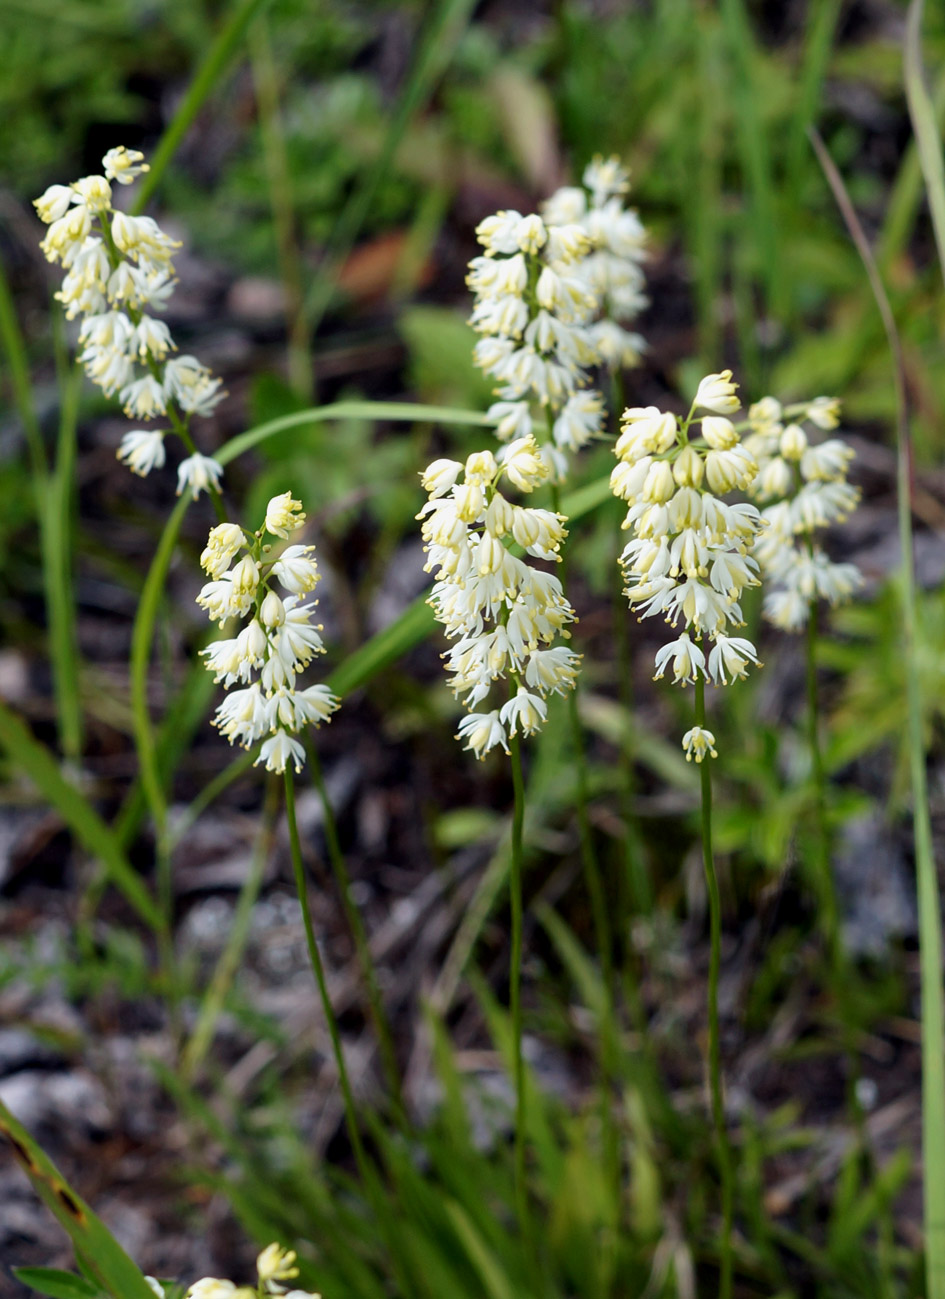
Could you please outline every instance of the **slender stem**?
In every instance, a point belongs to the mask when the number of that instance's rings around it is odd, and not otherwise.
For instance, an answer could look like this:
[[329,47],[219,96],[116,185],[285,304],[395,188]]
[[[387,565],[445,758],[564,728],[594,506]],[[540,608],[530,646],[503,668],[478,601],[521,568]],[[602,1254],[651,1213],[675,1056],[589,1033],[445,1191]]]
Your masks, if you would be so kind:
[[[733,1166],[725,1119],[722,1084],[718,996],[721,954],[721,901],[712,848],[712,799],[710,759],[707,755],[700,764],[702,841],[704,869],[709,903],[711,945],[708,990],[709,1048],[709,1076],[713,1118],[715,1127],[721,1180],[723,1224],[721,1251],[720,1299],[732,1299],[732,1270]],[[705,679],[697,676],[695,688],[695,725],[705,728]]]
[[[568,711],[576,778],[576,805],[583,871],[591,907],[596,939],[601,961],[603,978],[608,1000],[612,999],[613,967],[613,941],[600,869],[594,844],[589,815],[589,797],[588,764],[578,706],[578,686],[568,693]],[[551,485],[552,509],[560,514],[560,495],[557,483]],[[562,557],[561,570],[562,590],[567,582],[566,559]]]
[[306,746],[314,783],[322,805],[324,830],[330,863],[348,926],[351,932],[362,974],[366,982],[370,1013],[378,1039],[384,1071],[392,1096],[398,1121],[404,1122],[405,1110],[401,1082],[390,1024],[384,1009],[381,993],[362,917],[351,896],[351,881],[338,833],[337,824],[325,784],[320,761],[314,744]]
[[285,771],[285,787],[286,809],[290,848],[297,893],[302,913],[307,947],[330,1037],[342,1093],[350,1141],[360,1176],[366,1188],[372,1187],[373,1177],[359,1130],[355,1103],[341,1041],[340,1033],[328,990],[324,968],[314,932],[308,900],[308,893],[296,818],[293,777],[288,767]]
[[[809,137],[864,266],[892,353],[897,413],[897,511],[902,569],[902,639],[905,667],[910,769],[912,787],[919,929],[922,1037],[922,1128],[926,1291],[930,1299],[945,1299],[945,1180],[940,1176],[945,1154],[945,1004],[943,1000],[941,900],[932,840],[924,741],[922,728],[923,700],[917,661],[917,607],[912,522],[914,480],[906,373],[901,343],[890,303],[868,240],[840,176],[820,136],[811,127]],[[914,0],[910,12],[911,59],[915,62],[921,4]]]
[[525,794],[521,755],[520,737],[516,734],[510,740],[514,801],[511,842],[510,892],[511,910],[510,1005],[513,1037],[516,1112],[514,1142],[514,1183],[516,1207],[521,1232],[530,1256],[533,1241],[527,1194],[526,1169],[527,1109],[524,1064],[522,1048],[521,973],[523,950],[523,835],[525,804]]

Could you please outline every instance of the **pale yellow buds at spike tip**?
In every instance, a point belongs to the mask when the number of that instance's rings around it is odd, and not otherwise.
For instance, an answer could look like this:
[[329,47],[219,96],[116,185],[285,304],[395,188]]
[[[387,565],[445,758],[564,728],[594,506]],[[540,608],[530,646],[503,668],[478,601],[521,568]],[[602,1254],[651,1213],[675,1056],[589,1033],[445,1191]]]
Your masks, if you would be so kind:
[[753,429],[762,430],[779,423],[782,417],[782,407],[780,402],[772,396],[766,396],[751,405],[749,409],[749,421]]
[[704,464],[697,451],[692,446],[686,446],[679,454],[672,466],[674,480],[681,487],[693,487],[698,488],[702,481],[704,473]]
[[706,416],[701,420],[702,434],[707,444],[714,450],[728,450],[735,446],[738,441],[738,434],[733,424],[726,418],[718,416]]
[[494,455],[489,449],[472,453],[467,458],[465,465],[465,476],[467,481],[474,480],[485,482],[490,482],[496,477],[497,467]]
[[806,413],[808,419],[822,430],[829,431],[837,427],[840,413],[840,403],[838,399],[821,396],[808,405]]
[[792,423],[785,427],[779,441],[779,449],[781,456],[790,461],[799,461],[807,448],[808,440],[804,430],[797,424]]
[[433,461],[421,475],[422,486],[431,498],[438,498],[451,490],[464,467],[460,462],[445,458],[441,458]]
[[715,759],[718,755],[715,746],[715,736],[709,731],[699,726],[694,726],[683,736],[682,745],[685,751],[687,761],[694,761],[698,764],[702,762],[707,753]]
[[295,531],[304,525],[306,518],[301,501],[293,499],[291,492],[287,491],[278,496],[271,498],[267,506],[264,527],[271,534],[286,539]]
[[200,557],[200,565],[212,578],[219,579],[228,567],[230,562],[244,544],[245,540],[242,528],[233,523],[222,523],[211,530],[206,547]]
[[284,1280],[296,1277],[299,1273],[299,1269],[294,1265],[296,1261],[296,1252],[289,1250],[285,1250],[277,1243],[272,1243],[257,1256],[257,1269],[260,1282],[265,1283],[271,1280]]
[[105,177],[94,175],[82,178],[75,182],[72,187],[81,200],[91,211],[104,212],[110,209],[112,196],[111,187]]
[[731,414],[740,409],[740,402],[736,394],[737,385],[732,380],[732,370],[725,370],[717,374],[710,374],[702,379],[697,390],[694,405],[723,415]]

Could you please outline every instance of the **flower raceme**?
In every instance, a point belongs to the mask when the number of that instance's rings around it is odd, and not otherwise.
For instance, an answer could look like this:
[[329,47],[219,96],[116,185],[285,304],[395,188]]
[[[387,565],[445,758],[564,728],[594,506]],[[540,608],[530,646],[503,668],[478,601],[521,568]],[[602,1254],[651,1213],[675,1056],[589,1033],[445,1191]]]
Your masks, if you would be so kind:
[[[69,320],[80,318],[80,359],[89,378],[109,396],[117,395],[128,418],[146,423],[166,418],[189,453],[178,467],[178,493],[217,490],[222,469],[216,461],[196,453],[188,430],[192,415],[209,416],[222,398],[221,382],[193,356],[179,354],[166,324],[152,313],[163,310],[176,282],[172,257],[179,244],[164,233],[152,218],[131,216],[113,206],[112,181],[123,187],[149,169],[140,152],[119,147],[109,150],[102,159],[104,175],[84,177],[68,186],[52,185],[34,204],[48,231],[40,246],[49,262],[62,265],[65,275],[57,295]],[[117,455],[136,475],[144,476],[165,464],[165,429],[134,429],[123,436]]]
[[[682,625],[679,636],[656,652],[656,679],[671,671],[673,681],[683,686],[701,679],[723,685],[742,676],[759,661],[753,643],[730,632],[743,624],[740,601],[743,590],[759,584],[758,563],[750,553],[760,527],[759,510],[752,504],[726,502],[720,498],[734,490],[746,491],[758,469],[728,416],[740,407],[730,370],[704,377],[685,420],[654,407],[626,409],[615,451],[618,463],[611,475],[611,490],[629,506],[623,527],[632,534],[621,556],[628,600],[641,618],[661,614],[674,629]],[[712,734],[696,727],[683,740],[687,758],[701,762],[707,752],[716,757]]]
[[499,381],[495,392],[500,399],[489,408],[500,440],[505,442],[550,431],[542,452],[553,480],[560,481],[567,473],[567,452],[578,449],[602,430],[604,406],[600,394],[588,386],[588,368],[597,362],[597,353],[588,330],[598,299],[578,269],[593,243],[580,224],[549,225],[538,216],[504,210],[482,221],[475,232],[485,252],[470,262],[467,283],[475,297],[470,323],[480,337],[473,353],[476,365]]
[[642,267],[646,254],[646,233],[635,210],[625,208],[623,199],[629,189],[629,173],[615,156],[605,160],[598,156],[586,167],[582,177],[583,185],[562,187],[542,205],[542,217],[549,226],[580,225],[590,240],[590,250],[575,265],[573,274],[585,282],[597,304],[596,317],[585,326],[586,335],[596,354],[596,363],[616,368],[636,366],[646,345],[642,337],[624,327],[647,305]]
[[269,500],[263,527],[251,535],[234,523],[221,523],[211,530],[200,563],[209,578],[196,599],[212,621],[222,625],[238,618],[246,623],[235,635],[215,640],[202,651],[214,679],[229,692],[216,711],[213,723],[229,741],[247,748],[264,739],[256,764],[263,762],[268,770],[282,773],[290,763],[300,771],[306,754],[296,735],[307,726],[329,720],[341,703],[323,683],[300,688],[298,677],[324,648],[320,635],[321,627],[311,621],[316,602],[303,604],[300,599],[317,585],[319,575],[312,546],[291,544],[274,559],[269,558],[271,546],[264,541],[266,534],[286,540],[306,522],[299,502],[288,492]]
[[863,580],[855,564],[833,562],[815,539],[817,532],[847,517],[859,501],[859,491],[845,480],[854,452],[840,437],[816,441],[814,429],[830,433],[839,423],[839,401],[823,397],[785,407],[770,395],[749,408],[750,435],[745,443],[759,464],[759,472],[749,491],[761,503],[766,530],[753,548],[768,587],[763,606],[764,616],[777,627],[798,632],[808,621],[812,606],[821,598],[834,607],[850,599]]
[[[568,625],[576,618],[557,577],[528,563],[516,550],[537,559],[555,562],[566,533],[563,514],[514,503],[499,489],[507,484],[527,495],[549,476],[549,468],[533,435],[510,442],[501,464],[490,450],[470,454],[465,463],[441,458],[430,464],[421,479],[430,498],[419,514],[427,557],[425,569],[436,577],[429,603],[453,644],[444,656],[451,689],[470,711],[460,724],[457,736],[479,758],[498,746],[508,752],[509,737],[532,734],[541,728],[547,716],[547,696],[573,690],[581,657],[556,640],[569,638]],[[510,681],[508,700],[489,711],[478,711],[501,678]]]

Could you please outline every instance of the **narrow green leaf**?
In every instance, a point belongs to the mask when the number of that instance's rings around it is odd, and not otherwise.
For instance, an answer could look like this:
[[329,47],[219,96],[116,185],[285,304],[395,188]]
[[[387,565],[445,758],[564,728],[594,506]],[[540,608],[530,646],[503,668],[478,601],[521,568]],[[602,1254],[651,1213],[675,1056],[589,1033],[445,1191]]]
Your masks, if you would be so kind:
[[936,116],[925,80],[922,63],[921,30],[923,0],[912,0],[907,17],[904,53],[904,72],[906,93],[922,171],[925,182],[941,270],[945,278],[945,167],[936,122]]
[[22,721],[0,703],[0,744],[51,806],[55,808],[85,847],[102,861],[112,881],[141,918],[152,927],[159,923],[159,913],[145,886],[126,858],[111,830],[76,789],[64,779],[54,758],[44,746],[37,742]]
[[941,1174],[945,1164],[945,1001],[943,997],[941,901],[933,849],[922,724],[923,707],[917,647],[917,605],[912,524],[912,451],[906,377],[901,344],[892,310],[870,246],[842,180],[818,133],[811,131],[812,143],[864,266],[892,353],[897,403],[897,507],[899,540],[902,559],[901,608],[902,647],[906,679],[906,707],[913,806],[919,928],[922,1045],[923,1177],[927,1299],[945,1299],[945,1179]]
[[132,209],[133,213],[140,214],[155,191],[167,167],[200,109],[224,75],[230,62],[250,23],[268,7],[270,0],[241,0],[232,11],[231,15],[211,46],[151,159],[149,172],[144,175],[138,185]]
[[11,1269],[19,1281],[33,1290],[54,1299],[95,1299],[104,1293],[100,1287],[75,1274],[57,1269],[46,1267],[22,1267]]
[[427,637],[435,628],[433,613],[421,597],[411,605],[393,622],[348,656],[329,677],[327,683],[334,692],[343,697],[365,684],[391,663],[397,660]]
[[51,474],[40,524],[50,646],[61,751],[67,758],[78,759],[82,750],[82,692],[80,688],[79,653],[76,619],[75,586],[73,578],[76,439],[82,371],[69,361],[59,313],[53,317],[61,404],[55,464]]
[[452,408],[393,402],[363,402],[349,401],[310,409],[271,420],[232,439],[214,455],[221,465],[226,465],[255,446],[280,433],[295,428],[331,420],[366,419],[416,423],[422,422],[492,427],[494,422],[482,413]]
[[[69,1236],[77,1253],[81,1255],[101,1286],[116,1299],[154,1299],[154,1295],[141,1272],[115,1239],[105,1225],[73,1189],[31,1135],[0,1100],[0,1136],[5,1137],[18,1164],[27,1176],[36,1192]],[[67,1294],[61,1293],[56,1299],[84,1299],[88,1292],[74,1289]],[[82,1284],[79,1278],[73,1278],[77,1286]]]
[[41,505],[47,470],[47,459],[34,402],[26,349],[6,275],[0,261],[0,338],[8,363],[15,405],[23,426],[29,452],[38,504]]
[[495,1257],[488,1248],[471,1220],[462,1207],[454,1201],[448,1201],[445,1207],[474,1267],[479,1275],[489,1299],[518,1299],[520,1292],[514,1289]]

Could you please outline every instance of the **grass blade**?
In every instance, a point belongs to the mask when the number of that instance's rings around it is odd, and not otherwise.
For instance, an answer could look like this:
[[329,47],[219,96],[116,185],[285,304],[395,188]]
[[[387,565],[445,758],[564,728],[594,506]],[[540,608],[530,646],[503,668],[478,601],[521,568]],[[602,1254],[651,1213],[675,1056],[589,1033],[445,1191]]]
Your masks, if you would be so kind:
[[36,1192],[70,1237],[76,1253],[106,1291],[118,1299],[154,1299],[154,1295],[140,1271],[102,1222],[69,1185],[41,1148],[5,1105],[0,1100],[0,1134],[6,1137],[17,1162],[29,1179]]
[[927,1299],[945,1299],[945,1132],[945,1008],[943,1004],[941,903],[933,854],[922,725],[923,714],[916,646],[916,592],[912,529],[912,453],[905,372],[900,340],[888,298],[868,241],[837,170],[818,133],[811,131],[811,140],[865,268],[893,355],[897,406],[897,500],[902,566],[902,591],[903,653],[906,669],[910,770],[914,810],[914,830],[919,924],[922,1039],[922,1135]]
[[34,402],[26,349],[6,275],[0,262],[0,338],[8,363],[14,402],[24,429],[34,480],[34,489],[39,496],[43,489],[48,467],[45,449]]
[[112,831],[80,793],[64,779],[54,758],[44,746],[36,741],[23,722],[0,703],[0,744],[12,760],[63,819],[86,848],[102,861],[112,881],[141,918],[153,928],[159,923],[159,913],[145,886],[124,855]]
[[78,759],[82,750],[83,719],[82,715],[73,559],[75,537],[74,526],[75,470],[77,452],[76,435],[82,378],[81,370],[69,363],[59,315],[54,318],[61,405],[55,464],[48,483],[41,527],[45,592],[48,614],[49,649],[52,663],[60,746],[65,758]]
[[224,466],[252,448],[281,432],[311,424],[333,420],[357,419],[386,420],[398,422],[421,422],[492,427],[494,423],[485,414],[454,408],[395,402],[363,402],[349,401],[313,408],[274,419],[233,438],[215,454],[215,459]]
[[925,81],[922,64],[921,31],[923,0],[912,0],[907,17],[904,53],[904,73],[906,94],[922,172],[924,176],[941,271],[945,278],[945,173],[934,108]]
[[271,0],[242,0],[233,10],[227,22],[213,42],[169,125],[162,136],[150,162],[150,170],[142,176],[132,208],[133,214],[140,214],[157,188],[167,167],[200,109],[223,76],[250,23],[264,11]]

